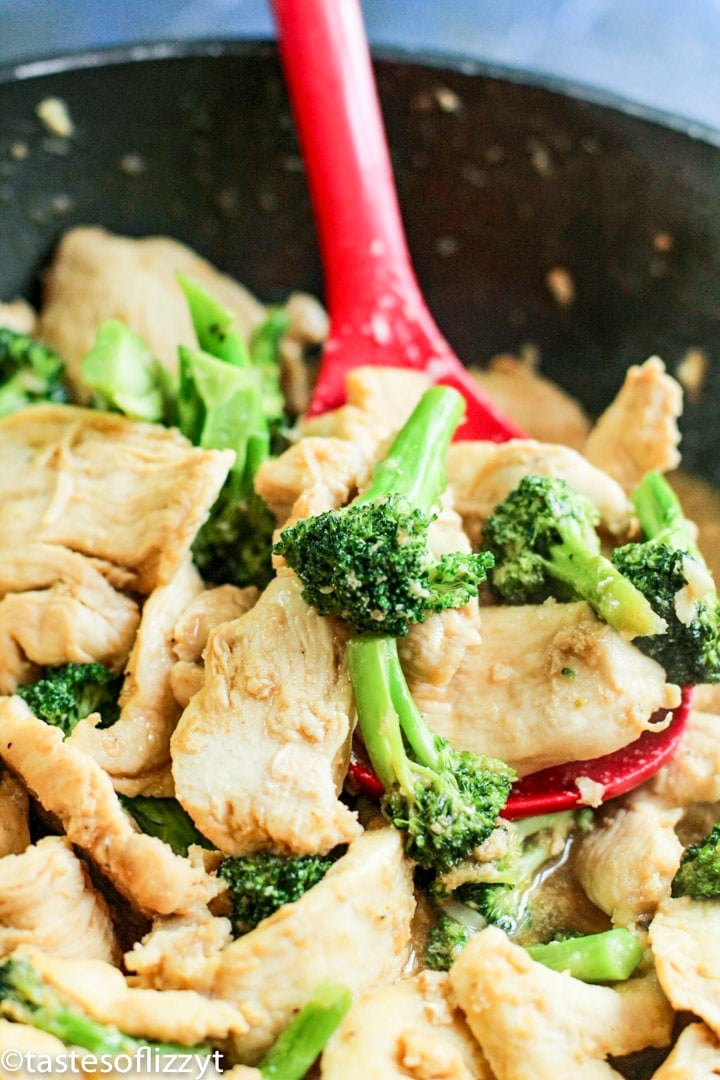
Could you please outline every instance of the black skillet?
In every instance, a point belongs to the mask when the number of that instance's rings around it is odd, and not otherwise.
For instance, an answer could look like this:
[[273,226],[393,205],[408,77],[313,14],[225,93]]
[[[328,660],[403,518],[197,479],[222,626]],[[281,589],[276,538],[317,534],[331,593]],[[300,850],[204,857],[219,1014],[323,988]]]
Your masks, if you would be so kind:
[[[458,355],[474,363],[530,343],[539,349],[544,372],[580,398],[592,414],[604,408],[616,390],[628,365],[658,352],[673,372],[688,349],[701,349],[711,361],[704,393],[687,403],[682,425],[684,465],[720,485],[720,213],[720,134],[616,103],[462,61],[379,53],[376,70],[411,255],[430,309]],[[119,50],[0,70],[0,299],[38,296],[42,271],[61,232],[75,224],[97,223],[126,235],[169,234],[192,245],[267,301],[282,300],[292,288],[321,292],[321,273],[309,202],[275,47],[256,43],[204,43]],[[34,113],[38,103],[49,95],[64,99],[76,129],[69,140],[49,135]],[[547,273],[558,266],[572,275],[575,302],[560,306],[547,286]],[[624,1070],[639,1079],[653,1070],[647,1054]]]

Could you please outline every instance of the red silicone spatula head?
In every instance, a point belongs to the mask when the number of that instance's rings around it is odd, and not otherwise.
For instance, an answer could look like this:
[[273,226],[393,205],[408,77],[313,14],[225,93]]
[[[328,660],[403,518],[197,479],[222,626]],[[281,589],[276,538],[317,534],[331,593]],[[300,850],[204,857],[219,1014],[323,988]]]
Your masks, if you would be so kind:
[[370,364],[389,365],[427,371],[432,381],[452,385],[467,399],[466,418],[457,436],[501,441],[523,433],[486,398],[443,337],[426,306],[413,271],[407,247],[359,4],[354,0],[273,0],[283,64],[303,153],[321,247],[330,329],[309,413],[324,413],[345,401],[345,376],[353,367]]
[[[423,300],[410,262],[368,49],[358,0],[273,0],[282,61],[301,143],[321,249],[331,326],[309,412],[317,415],[344,402],[346,375],[353,367],[370,364],[397,366],[426,371],[433,382],[452,385],[464,395],[467,405],[466,418],[458,433],[459,438],[501,441],[524,434],[485,397],[439,331]],[[646,733],[637,743],[602,760],[602,783],[606,798],[626,791],[651,775],[672,753],[682,730],[687,704],[678,709],[673,723],[663,731]],[[579,775],[594,778],[592,763],[582,762],[578,771],[571,765],[525,778],[515,789],[507,814],[518,817],[572,805],[580,799],[575,780]],[[363,783],[372,772],[356,772],[356,782]]]

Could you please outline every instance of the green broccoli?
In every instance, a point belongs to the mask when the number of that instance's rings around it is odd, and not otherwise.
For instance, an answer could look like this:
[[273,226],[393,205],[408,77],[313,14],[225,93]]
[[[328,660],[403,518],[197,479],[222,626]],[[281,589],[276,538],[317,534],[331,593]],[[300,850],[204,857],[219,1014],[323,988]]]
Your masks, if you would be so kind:
[[561,478],[531,475],[523,478],[520,483],[492,513],[484,525],[484,540],[496,560],[490,586],[500,598],[511,604],[539,604],[552,596],[562,600],[585,599],[610,626],[627,637],[663,633],[666,624],[653,610],[647,599],[601,554],[599,538],[595,530],[600,516],[590,500],[575,491]]
[[303,597],[322,614],[342,617],[357,633],[375,633],[397,637],[406,635],[411,624],[422,622],[435,612],[465,605],[476,593],[492,561],[488,554],[452,553],[436,558],[428,547],[428,529],[436,514],[436,506],[446,485],[444,463],[446,451],[465,407],[462,397],[451,388],[438,386],[427,391],[375,470],[368,488],[347,506],[306,518],[283,530],[274,549],[295,570],[303,583]]
[[347,645],[350,675],[355,697],[359,728],[372,765],[385,790],[381,800],[382,810],[396,828],[405,833],[406,853],[421,866],[441,874],[464,859],[491,833],[509,795],[515,772],[503,762],[456,749],[429,729],[411,696],[400,664],[396,639],[374,635],[352,637]]
[[68,388],[64,380],[65,363],[54,350],[22,333],[16,332],[6,327],[0,327],[0,416],[6,416],[36,402],[66,403],[69,399]]
[[473,930],[450,915],[443,913],[429,932],[425,943],[424,956],[425,966],[433,970],[442,971],[448,971],[459,954],[471,938]]
[[176,388],[174,379],[139,336],[121,321],[114,319],[105,322],[98,328],[93,346],[81,361],[81,373],[84,383],[94,391],[93,407],[122,413],[132,419],[169,424],[175,422],[175,404]]
[[543,944],[526,946],[526,950],[533,959],[554,970],[567,972],[572,976],[588,983],[603,983],[624,981],[632,975],[642,960],[643,952],[642,946],[636,936],[624,928],[615,928],[604,932],[576,936],[572,935]]
[[49,1033],[68,1045],[83,1048],[97,1055],[133,1055],[142,1047],[150,1047],[156,1054],[187,1053],[209,1055],[212,1049],[206,1045],[185,1046],[177,1044],[151,1042],[126,1035],[113,1026],[100,1023],[87,1016],[75,1004],[64,1001],[61,993],[44,981],[37,970],[28,959],[18,954],[12,954],[0,961],[0,1015],[9,1020],[25,1024]]
[[351,1006],[352,996],[349,990],[341,985],[327,982],[320,985],[281,1034],[257,1066],[264,1080],[302,1080],[306,1075]]
[[711,574],[696,544],[693,529],[685,517],[675,492],[661,474],[650,471],[631,495],[645,541],[616,548],[612,555],[613,564],[645,597],[667,625],[666,633],[639,637],[633,642],[637,647],[664,667],[669,680],[682,686],[720,682],[720,604]]
[[35,715],[47,723],[61,728],[65,736],[69,735],[79,721],[94,712],[100,712],[102,728],[114,724],[119,716],[119,696],[124,677],[98,662],[86,663],[69,663],[44,669],[41,678],[35,682],[19,686],[16,693],[24,700]]
[[[497,925],[512,936],[527,926],[532,917],[532,896],[537,885],[539,871],[562,853],[569,837],[578,828],[587,828],[587,811],[569,810],[530,817],[514,822],[505,823],[508,839],[507,851],[501,858],[490,864],[477,863],[476,872],[486,880],[470,880],[458,886],[453,892],[454,899],[476,911],[485,923]],[[442,888],[442,881],[438,881],[437,891]]]
[[127,796],[120,794],[118,798],[124,809],[131,815],[142,832],[159,838],[169,845],[176,854],[186,856],[191,845],[197,845],[210,849],[214,847],[197,829],[192,820],[178,801],[174,797]]
[[720,898],[720,822],[717,822],[708,835],[698,843],[688,846],[684,853],[672,883],[672,896],[688,896],[696,900]]
[[[283,399],[280,391],[277,349],[273,358],[269,342],[278,340],[260,327],[259,364],[255,364],[252,351],[236,329],[234,317],[195,283],[179,278],[190,304],[196,333],[203,349],[179,348],[180,378],[177,404],[179,429],[196,445],[214,449],[233,449],[236,458],[219,496],[193,544],[193,558],[206,582],[266,586],[272,576],[272,545],[275,520],[268,507],[255,490],[255,476],[261,464],[269,457],[283,417]],[[271,314],[272,326],[277,322]]]
[[336,859],[335,854],[287,857],[265,852],[259,852],[251,855],[226,858],[219,866],[218,873],[227,883],[232,906],[232,923],[235,936],[240,936],[250,931],[284,904],[294,902],[323,878]]

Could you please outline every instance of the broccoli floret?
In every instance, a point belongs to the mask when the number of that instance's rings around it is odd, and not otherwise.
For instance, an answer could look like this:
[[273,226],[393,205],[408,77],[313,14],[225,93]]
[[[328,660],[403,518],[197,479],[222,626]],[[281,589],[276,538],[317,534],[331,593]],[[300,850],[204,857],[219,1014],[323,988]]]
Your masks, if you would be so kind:
[[264,1080],[303,1080],[352,1004],[352,995],[346,987],[329,981],[320,985],[275,1042],[257,1066]]
[[190,817],[178,801],[173,797],[127,796],[120,794],[118,797],[124,809],[131,815],[142,832],[161,839],[170,846],[176,854],[186,856],[191,845],[197,845],[211,850],[214,846],[198,831]]
[[246,856],[229,857],[220,864],[218,874],[227,882],[232,905],[232,923],[235,936],[240,936],[248,932],[283,905],[297,900],[324,877],[336,858],[334,854],[286,857],[271,853],[261,852]]
[[119,718],[119,696],[124,677],[98,662],[86,663],[70,663],[54,667],[47,667],[38,681],[18,687],[17,691],[35,715],[47,723],[60,728],[67,737],[78,722],[94,712],[101,713],[101,727],[109,727]]
[[81,361],[81,372],[84,383],[94,391],[93,404],[96,408],[119,412],[133,419],[169,424],[175,422],[175,400],[177,389],[172,377],[141,338],[120,320],[108,320],[98,328],[93,346]]
[[98,1056],[133,1055],[142,1047],[150,1047],[156,1054],[187,1053],[209,1055],[212,1049],[206,1045],[186,1046],[142,1040],[125,1034],[113,1026],[99,1023],[80,1011],[76,1005],[65,1002],[60,993],[44,981],[38,971],[27,958],[17,954],[12,954],[0,962],[0,1014],[7,1019],[34,1027],[49,1033],[68,1045],[83,1048]]
[[532,916],[532,895],[538,883],[538,872],[553,859],[561,855],[569,836],[576,828],[587,828],[586,812],[569,810],[526,818],[516,822],[506,823],[508,838],[507,853],[492,864],[478,864],[478,872],[484,873],[489,880],[472,880],[458,886],[453,893],[454,898],[477,912],[486,923],[497,925],[512,936],[527,926]]
[[675,492],[661,474],[650,471],[631,495],[645,542],[628,544],[615,549],[612,555],[613,564],[647,599],[667,625],[667,633],[638,637],[633,644],[664,667],[669,680],[682,686],[720,682],[720,605],[712,576],[696,544],[692,527],[685,517]]
[[599,538],[595,530],[600,516],[591,501],[575,491],[561,477],[525,476],[503,502],[496,507],[484,525],[484,540],[496,559],[490,586],[500,598],[511,604],[537,604],[554,595],[558,600],[586,600],[601,618],[626,637],[662,633],[665,623],[653,610],[646,598],[601,554]]
[[630,978],[642,959],[643,950],[638,938],[625,928],[615,928],[608,931],[588,935],[570,936],[543,944],[525,947],[533,959],[554,970],[567,972],[572,976],[588,983],[602,983],[623,981]]
[[515,772],[501,761],[458,750],[429,729],[411,696],[399,660],[396,639],[369,634],[352,638],[348,644],[348,659],[360,730],[372,765],[385,790],[380,803],[387,818],[405,834],[406,853],[422,867],[441,873],[468,857],[496,826],[497,817],[507,802]]
[[698,843],[688,846],[684,853],[672,883],[672,896],[688,896],[695,900],[710,899],[720,897],[720,823],[718,821],[706,837]]
[[265,587],[273,576],[272,546],[275,521],[271,511],[255,490],[255,476],[262,462],[268,458],[282,418],[283,401],[279,386],[279,362],[276,349],[274,363],[269,344],[274,339],[269,331],[260,338],[259,364],[235,327],[235,318],[197,285],[181,277],[180,281],[190,304],[193,321],[202,349],[179,348],[180,379],[177,405],[179,429],[196,445],[211,449],[233,449],[235,461],[207,522],[202,526],[193,545],[194,560],[206,582]]
[[424,953],[425,966],[433,970],[442,971],[448,971],[473,934],[471,929],[448,914],[441,914],[435,926],[432,927],[427,936]]
[[451,553],[436,558],[428,547],[428,528],[436,515],[437,503],[446,485],[444,467],[445,453],[465,407],[462,397],[450,387],[435,387],[427,391],[392,444],[386,458],[377,465],[368,488],[345,507],[303,519],[283,531],[274,549],[297,573],[303,584],[303,597],[322,614],[343,618],[357,633],[376,633],[398,637],[407,634],[410,626],[444,609],[463,606],[475,595],[492,562],[488,554]]
[[65,363],[54,350],[22,333],[16,332],[6,327],[0,327],[0,416],[8,415],[36,402],[64,403],[69,400],[68,388],[64,380]]

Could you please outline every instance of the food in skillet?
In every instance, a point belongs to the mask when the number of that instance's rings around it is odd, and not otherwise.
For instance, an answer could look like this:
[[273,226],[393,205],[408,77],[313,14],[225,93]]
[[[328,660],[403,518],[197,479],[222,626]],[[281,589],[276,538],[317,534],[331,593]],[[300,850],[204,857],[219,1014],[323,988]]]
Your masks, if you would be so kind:
[[[401,371],[359,369],[349,379],[347,405],[320,417],[303,417],[307,388],[303,352],[320,344],[326,325],[317,303],[299,295],[272,312],[183,247],[163,238],[133,241],[86,227],[66,234],[51,268],[40,315],[1,307],[8,405],[0,422],[1,625],[0,696],[0,1047],[60,1056],[75,1045],[97,1054],[192,1053],[196,1075],[303,1077],[313,1065],[322,1077],[519,1078],[623,1076],[627,1056],[650,1050],[644,1073],[662,1080],[720,1069],[717,979],[712,960],[720,944],[718,725],[717,596],[696,535],[664,476],[677,467],[680,389],[655,358],[631,370],[613,405],[590,431],[575,404],[507,358],[483,379],[515,388],[502,407],[530,392],[548,394],[568,443],[543,439],[449,444],[462,411],[456,395]],[[501,816],[513,779],[549,765],[608,754],[666,718],[685,682],[703,683],[676,756],[642,787],[601,807],[602,792],[584,784],[578,809],[512,823]]]

